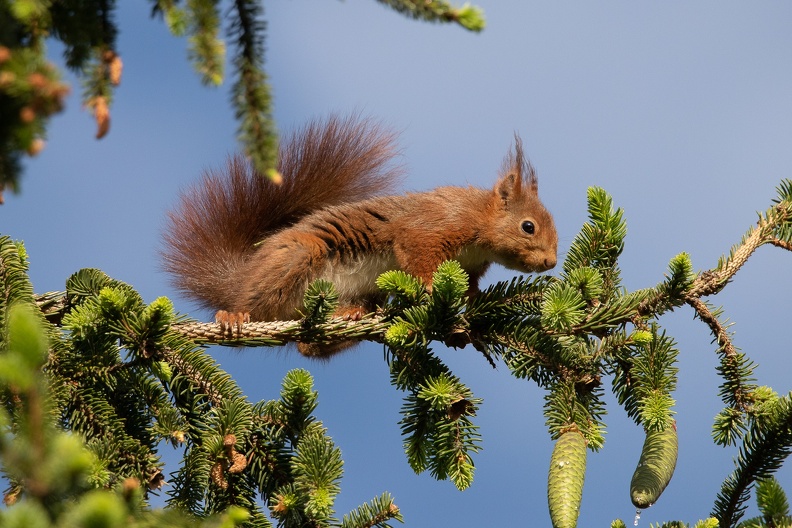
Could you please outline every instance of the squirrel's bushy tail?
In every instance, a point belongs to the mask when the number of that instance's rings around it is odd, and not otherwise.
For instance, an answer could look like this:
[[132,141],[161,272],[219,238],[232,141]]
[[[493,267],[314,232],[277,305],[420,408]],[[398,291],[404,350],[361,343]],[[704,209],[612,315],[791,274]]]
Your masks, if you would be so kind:
[[392,163],[397,153],[394,134],[385,130],[373,121],[352,116],[345,118],[334,117],[312,122],[281,140],[278,169],[284,179],[278,186],[260,175],[244,157],[239,155],[230,158],[223,170],[208,170],[198,183],[183,193],[179,205],[169,213],[164,238],[163,258],[165,270],[172,274],[174,287],[206,308],[234,310],[243,277],[239,273],[247,258],[255,249],[256,244],[269,234],[293,223],[313,211],[333,205],[358,201],[383,192],[392,186],[401,174],[401,169]]

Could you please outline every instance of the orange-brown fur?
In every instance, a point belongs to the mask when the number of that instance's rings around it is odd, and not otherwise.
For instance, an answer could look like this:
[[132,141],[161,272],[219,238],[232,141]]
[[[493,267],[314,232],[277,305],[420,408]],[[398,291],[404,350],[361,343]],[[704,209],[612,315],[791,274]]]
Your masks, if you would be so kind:
[[[523,272],[541,272],[556,265],[557,237],[553,220],[538,198],[536,173],[524,157],[519,137],[492,191],[471,187],[441,187],[427,192],[382,196],[401,171],[391,163],[397,152],[392,136],[367,120],[331,118],[323,122],[314,122],[282,142],[279,167],[284,182],[279,187],[260,177],[242,157],[232,158],[223,172],[209,172],[198,186],[184,194],[179,208],[170,214],[164,253],[165,268],[174,275],[176,286],[194,300],[214,309],[249,314],[254,321],[297,318],[306,286],[316,278],[328,278],[338,287],[342,313],[356,314],[373,309],[381,298],[373,278],[389,269],[401,269],[422,279],[431,288],[432,274],[443,260],[458,259],[471,277],[471,293],[477,291],[478,281],[492,261]],[[534,225],[533,235],[521,229],[526,220]]]

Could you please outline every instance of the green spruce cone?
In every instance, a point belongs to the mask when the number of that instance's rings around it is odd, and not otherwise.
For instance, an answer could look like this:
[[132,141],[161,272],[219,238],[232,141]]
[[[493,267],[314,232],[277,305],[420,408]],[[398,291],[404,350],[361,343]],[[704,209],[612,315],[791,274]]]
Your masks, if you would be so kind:
[[551,457],[551,461],[548,478],[548,502],[552,524],[554,528],[576,528],[582,496],[585,474],[587,450],[585,438],[578,430],[564,432],[557,441]]
[[647,433],[639,461],[631,481],[630,492],[632,503],[638,508],[647,508],[656,502],[672,478],[676,463],[678,450],[678,441],[676,428],[675,424],[663,430]]

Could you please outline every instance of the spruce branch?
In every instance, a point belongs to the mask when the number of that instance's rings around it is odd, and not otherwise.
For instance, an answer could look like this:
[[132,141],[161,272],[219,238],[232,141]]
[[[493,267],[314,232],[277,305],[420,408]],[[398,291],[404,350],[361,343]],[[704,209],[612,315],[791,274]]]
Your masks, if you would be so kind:
[[675,363],[679,353],[674,340],[663,331],[653,322],[650,331],[644,331],[647,335],[633,335],[633,341],[620,348],[614,362],[613,392],[629,417],[644,428],[646,432],[660,432],[672,426],[675,400],[670,396],[676,390],[678,369]]
[[225,58],[225,43],[219,38],[220,26],[219,0],[189,0],[185,5],[186,13],[180,11],[172,4],[163,6],[163,12],[169,26],[174,33],[189,31],[189,50],[188,55],[195,69],[201,76],[202,83],[206,85],[218,85],[222,84]]
[[776,400],[770,420],[754,421],[743,439],[736,461],[737,468],[724,482],[716,499],[712,515],[718,519],[722,527],[729,528],[736,525],[744,513],[746,508],[744,504],[754,483],[758,480],[769,478],[780,467],[786,457],[792,453],[792,393]]
[[277,180],[276,171],[278,145],[277,134],[272,114],[271,91],[267,77],[263,69],[264,61],[264,33],[266,25],[261,17],[263,9],[260,2],[256,0],[234,0],[234,17],[229,32],[230,37],[236,41],[237,53],[234,62],[237,77],[232,89],[232,105],[240,122],[239,137],[247,154],[261,173]]
[[756,502],[761,514],[760,516],[740,522],[736,528],[783,528],[792,526],[792,515],[790,515],[790,509],[786,494],[776,479],[772,477],[757,482],[756,497]]
[[190,385],[199,391],[199,393],[204,395],[212,405],[220,405],[224,400],[224,395],[215,385],[211,377],[194,364],[193,358],[185,357],[180,353],[174,350],[165,348],[161,351],[162,359],[168,363],[179,374],[183,376],[189,381]]
[[401,514],[393,499],[389,493],[384,493],[378,497],[347,514],[342,518],[341,528],[388,528],[391,526],[386,522],[393,519],[403,522]]
[[693,282],[687,292],[687,298],[695,298],[711,295],[720,291],[734,276],[758,247],[768,243],[789,249],[789,241],[779,239],[775,233],[786,233],[792,224],[792,202],[786,197],[784,201],[780,201],[759,218],[755,227],[751,228],[743,237],[740,243],[732,247],[728,257],[721,258],[716,268],[700,274]]
[[778,239],[780,238],[770,238],[769,243],[777,247],[791,251],[792,251],[792,245],[789,241]]
[[749,377],[753,370],[752,366],[744,363],[744,357],[732,341],[732,333],[728,331],[728,327],[719,321],[718,316],[721,311],[715,311],[705,302],[698,299],[688,299],[687,303],[695,309],[697,317],[710,327],[718,347],[718,352],[721,357],[721,372],[728,377],[727,382],[731,384],[726,403],[741,411],[745,411],[750,403],[750,396],[755,388],[755,385],[749,383],[751,379]]
[[227,346],[279,346],[299,341],[329,344],[352,339],[368,340],[381,342],[390,323],[383,315],[370,314],[357,321],[336,317],[329,318],[327,322],[306,328],[302,320],[262,322],[248,322],[232,329],[219,323],[185,322],[174,324],[173,330],[198,344],[215,344]]
[[[473,299],[466,299],[467,279],[458,263],[445,263],[434,276],[431,292],[418,280],[401,272],[388,272],[377,281],[390,297],[381,310],[358,321],[329,317],[337,307],[333,286],[317,282],[307,291],[304,320],[246,323],[231,328],[177,318],[163,300],[146,306],[134,290],[94,270],[83,270],[69,279],[64,300],[51,293],[37,299],[50,320],[59,320],[69,330],[73,345],[89,351],[97,362],[83,369],[102,383],[135,381],[140,399],[155,408],[163,405],[155,380],[171,391],[175,409],[182,415],[191,453],[178,477],[178,501],[201,500],[205,505],[192,507],[204,514],[228,503],[231,493],[248,500],[257,489],[267,493],[270,512],[282,523],[330,522],[339,464],[320,424],[312,420],[313,403],[306,385],[294,378],[279,402],[251,406],[233,383],[196,344],[279,345],[294,341],[328,343],[353,340],[385,342],[392,384],[406,393],[400,423],[408,461],[415,471],[450,480],[460,489],[469,485],[473,476],[472,456],[480,447],[480,437],[472,420],[479,402],[430,347],[433,340],[461,345],[470,342],[490,360],[502,358],[515,376],[532,380],[548,390],[544,412],[552,436],[579,431],[591,449],[599,448],[604,440],[601,377],[614,373],[614,393],[629,415],[650,431],[667,429],[672,418],[673,392],[676,382],[676,345],[652,324],[661,313],[688,304],[713,333],[721,361],[718,371],[724,378],[720,393],[727,407],[716,421],[715,438],[723,444],[743,438],[736,472],[727,479],[715,505],[719,518],[737,520],[752,482],[777,470],[792,448],[789,432],[789,397],[778,399],[770,389],[752,385],[753,364],[736,348],[720,313],[701,298],[720,292],[760,245],[792,246],[792,183],[784,182],[777,201],[713,269],[694,275],[688,254],[674,256],[661,283],[629,293],[621,288],[618,262],[627,228],[621,213],[602,189],[589,190],[589,219],[573,243],[560,277],[520,277],[494,286]],[[51,370],[65,378],[76,372],[68,352],[58,353]],[[239,473],[231,471],[231,461],[244,451],[247,464]],[[201,495],[189,482],[193,475],[212,490]],[[144,448],[155,435],[145,433],[134,437]],[[236,435],[232,452],[223,443],[230,433]],[[9,262],[17,257],[7,248]],[[108,411],[106,421],[117,419]],[[314,465],[318,460],[327,474]]]
[[471,31],[478,32],[484,30],[485,22],[482,9],[466,3],[458,8],[443,0],[376,0],[381,3],[404,15],[429,22],[442,23],[454,22]]
[[[115,88],[121,81],[123,65],[117,44],[116,0],[62,0],[58,1],[18,0],[0,3],[0,18],[3,22],[3,42],[0,48],[0,123],[0,205],[3,201],[3,189],[18,191],[24,156],[36,156],[44,147],[49,116],[63,109],[69,87],[60,81],[60,70],[46,59],[45,39],[54,38],[63,45],[66,68],[76,72],[83,87],[83,106],[91,112],[97,124],[96,138],[104,137],[110,129],[110,111]],[[227,34],[235,45],[232,60],[235,76],[231,104],[239,123],[238,134],[245,150],[259,171],[276,181],[277,131],[272,115],[272,96],[264,66],[264,46],[265,24],[260,0],[234,0],[225,17],[220,14],[220,0],[152,0],[152,15],[159,15],[174,35],[188,37],[188,57],[205,85],[219,85],[223,81],[226,57],[225,43],[219,36],[224,22],[228,23]],[[457,8],[445,1],[379,0],[395,10],[413,18],[437,22],[450,22],[474,32],[482,31],[485,24],[482,10],[467,3]]]

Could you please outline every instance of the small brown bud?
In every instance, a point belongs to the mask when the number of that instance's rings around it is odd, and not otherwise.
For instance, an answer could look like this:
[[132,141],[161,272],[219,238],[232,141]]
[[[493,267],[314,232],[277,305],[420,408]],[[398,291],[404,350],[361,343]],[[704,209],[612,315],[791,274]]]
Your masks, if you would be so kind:
[[110,125],[110,113],[106,98],[102,96],[98,96],[89,101],[89,104],[93,109],[94,116],[97,123],[97,129],[96,138],[100,139],[108,133]]
[[31,156],[35,156],[43,150],[45,146],[45,141],[40,138],[35,138],[30,143],[27,148],[27,153]]
[[242,454],[238,452],[234,452],[232,460],[232,463],[228,470],[230,474],[231,473],[241,473],[247,466],[247,458]]
[[472,411],[473,405],[470,401],[463,398],[454,402],[449,406],[448,411],[448,416],[450,419],[455,421],[465,415],[469,415]]
[[21,488],[15,487],[8,490],[3,497],[3,501],[6,506],[11,506],[15,504],[18,500],[21,493]]
[[0,88],[10,85],[16,81],[16,75],[12,72],[6,71],[2,71],[0,74]]
[[236,436],[233,434],[228,433],[230,434],[225,435],[223,442],[224,447],[229,448],[227,447],[232,447],[235,445],[236,441]]
[[156,472],[156,473],[149,478],[147,485],[150,490],[156,490],[161,489],[165,481],[165,477],[160,470]]
[[108,65],[109,79],[112,84],[116,86],[120,84],[122,73],[123,68],[123,64],[121,59],[117,54],[113,59]]
[[106,66],[109,80],[114,85],[118,85],[120,82],[123,65],[119,56],[113,49],[106,49],[102,55],[102,61]]
[[136,490],[140,487],[140,482],[137,478],[129,477],[124,480],[122,484],[122,491],[125,495],[129,496]]
[[277,495],[275,498],[275,503],[272,509],[273,513],[282,515],[288,512],[288,508],[287,503],[283,495]]
[[40,90],[47,86],[49,82],[46,76],[38,72],[34,72],[28,75],[27,80],[31,87],[35,89]]
[[20,119],[23,123],[28,124],[34,121],[36,117],[36,113],[34,109],[30,106],[24,106],[20,111],[19,115]]
[[282,174],[278,171],[274,169],[269,169],[266,174],[267,178],[274,184],[280,186],[283,182],[283,178]]
[[10,49],[6,47],[2,46],[0,46],[0,64],[6,62],[11,59],[12,54]]
[[224,490],[228,488],[228,482],[225,477],[222,462],[217,461],[211,468],[210,471],[210,478],[213,483]]

